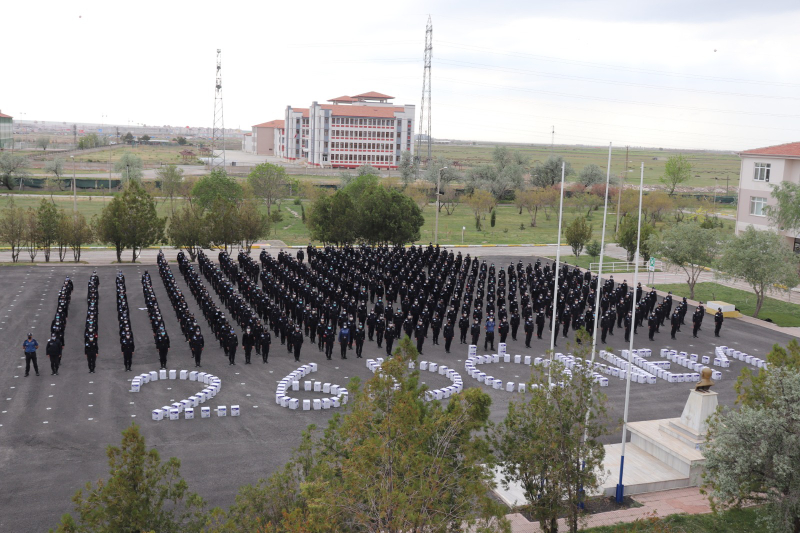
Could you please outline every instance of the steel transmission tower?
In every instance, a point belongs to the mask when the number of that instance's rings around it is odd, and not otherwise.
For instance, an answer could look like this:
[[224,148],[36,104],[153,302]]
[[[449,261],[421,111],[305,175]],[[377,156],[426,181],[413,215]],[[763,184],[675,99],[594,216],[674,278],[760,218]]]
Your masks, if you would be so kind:
[[214,108],[214,119],[212,133],[211,149],[212,169],[220,167],[224,170],[226,163],[223,105],[221,74],[221,49],[217,49],[216,62],[216,78]]
[[431,18],[429,15],[426,28],[424,58],[424,72],[423,79],[422,100],[420,109],[419,132],[417,140],[417,159],[422,162],[423,134],[426,138],[427,148],[427,161],[431,159],[432,142],[431,131],[431,70],[432,48],[432,23]]

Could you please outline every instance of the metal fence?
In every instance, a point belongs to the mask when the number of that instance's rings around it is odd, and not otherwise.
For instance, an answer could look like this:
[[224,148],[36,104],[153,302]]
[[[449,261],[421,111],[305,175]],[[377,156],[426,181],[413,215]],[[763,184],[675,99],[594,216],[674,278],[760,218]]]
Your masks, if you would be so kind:
[[[627,272],[631,272],[635,270],[635,262],[631,261],[632,262],[603,262],[603,273]],[[639,268],[640,272],[646,272],[648,269],[649,261],[641,260],[639,263]],[[592,272],[598,272],[600,265],[599,261],[596,263],[590,263],[589,268]],[[655,260],[655,271],[663,271],[663,262],[659,260]]]

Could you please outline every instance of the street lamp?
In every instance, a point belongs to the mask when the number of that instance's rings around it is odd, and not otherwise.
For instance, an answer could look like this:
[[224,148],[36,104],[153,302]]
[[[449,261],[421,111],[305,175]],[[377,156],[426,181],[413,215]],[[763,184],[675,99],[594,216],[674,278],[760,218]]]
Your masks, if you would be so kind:
[[440,186],[441,182],[442,172],[449,167],[445,166],[440,169],[438,173],[437,182],[436,204],[435,227],[435,236],[434,240],[436,245],[438,245],[438,223],[439,219],[440,197]]
[[76,187],[75,164],[75,160],[74,155],[70,155],[73,165],[73,179],[72,183],[73,193],[73,210],[75,216],[77,213],[77,208]]

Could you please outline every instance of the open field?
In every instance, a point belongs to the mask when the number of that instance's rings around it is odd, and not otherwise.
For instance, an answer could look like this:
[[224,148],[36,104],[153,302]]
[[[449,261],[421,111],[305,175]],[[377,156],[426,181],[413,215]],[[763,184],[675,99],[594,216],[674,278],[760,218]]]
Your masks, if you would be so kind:
[[[756,300],[755,294],[741,290],[727,287],[718,283],[702,282],[695,285],[695,300],[701,301],[718,300],[735,305],[743,315],[752,316],[755,310]],[[758,317],[763,320],[770,320],[779,326],[788,327],[795,327],[800,326],[800,307],[795,303],[790,303],[766,297],[763,304]],[[656,288],[662,291],[669,291],[678,296],[689,298],[688,284],[659,284]],[[723,328],[731,323],[723,323]]]
[[[693,178],[681,188],[711,187],[715,185],[724,191],[726,185],[725,177],[730,176],[729,190],[732,194],[736,193],[738,186],[740,163],[739,157],[733,153],[705,151],[687,151],[680,152],[687,156],[694,166]],[[654,149],[632,149],[629,154],[628,173],[627,184],[638,183],[640,163],[645,163],[645,185],[657,185],[668,157],[679,152]],[[462,144],[442,145],[433,145],[433,155],[453,160],[461,164],[465,168],[490,162],[495,145],[489,144],[466,145]],[[577,174],[587,164],[593,163],[605,169],[607,165],[608,155],[608,147],[555,146],[552,155],[563,156],[572,166]],[[545,160],[551,155],[550,146],[514,145],[506,145],[510,151],[516,150],[528,157],[531,163]],[[625,147],[614,147],[612,153],[612,177],[618,177],[625,171]],[[713,177],[720,177],[720,181],[715,181]]]
[[190,150],[199,156],[198,150],[192,146],[153,146],[141,145],[134,147],[123,145],[119,145],[100,152],[74,155],[77,162],[96,162],[107,163],[110,159],[112,164],[120,159],[124,153],[128,152],[133,153],[142,159],[145,165],[174,164],[184,164],[183,158],[178,153],[184,150]]

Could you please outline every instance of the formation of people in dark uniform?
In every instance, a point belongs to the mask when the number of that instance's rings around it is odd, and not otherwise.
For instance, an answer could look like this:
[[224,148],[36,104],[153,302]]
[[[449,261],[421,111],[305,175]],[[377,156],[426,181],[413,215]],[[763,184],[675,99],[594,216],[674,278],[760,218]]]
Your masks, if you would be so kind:
[[191,354],[195,361],[195,367],[201,367],[201,360],[204,347],[204,339],[200,327],[189,310],[188,305],[180,289],[168,263],[162,251],[160,251],[157,257],[159,272],[171,303],[175,312],[183,334],[185,339],[189,344]]
[[135,350],[135,345],[131,328],[130,317],[124,276],[120,270],[115,278],[117,299],[117,308],[119,327],[120,345],[123,357],[125,371],[132,371],[132,361]]
[[89,373],[95,373],[96,363],[98,355],[98,314],[99,292],[99,278],[96,271],[93,271],[88,283],[87,292],[87,313],[85,330],[84,335],[84,348],[88,366]]
[[74,285],[68,275],[59,291],[57,307],[54,317],[51,323],[50,331],[51,335],[46,346],[46,354],[50,361],[51,371],[51,375],[58,375],[64,346],[65,346],[64,334],[69,311],[69,306]]
[[146,269],[142,277],[143,294],[148,313],[149,319],[153,333],[154,341],[157,350],[159,354],[160,368],[167,369],[167,359],[170,346],[170,341],[161,313],[155,293],[152,286],[152,280],[149,273]]

